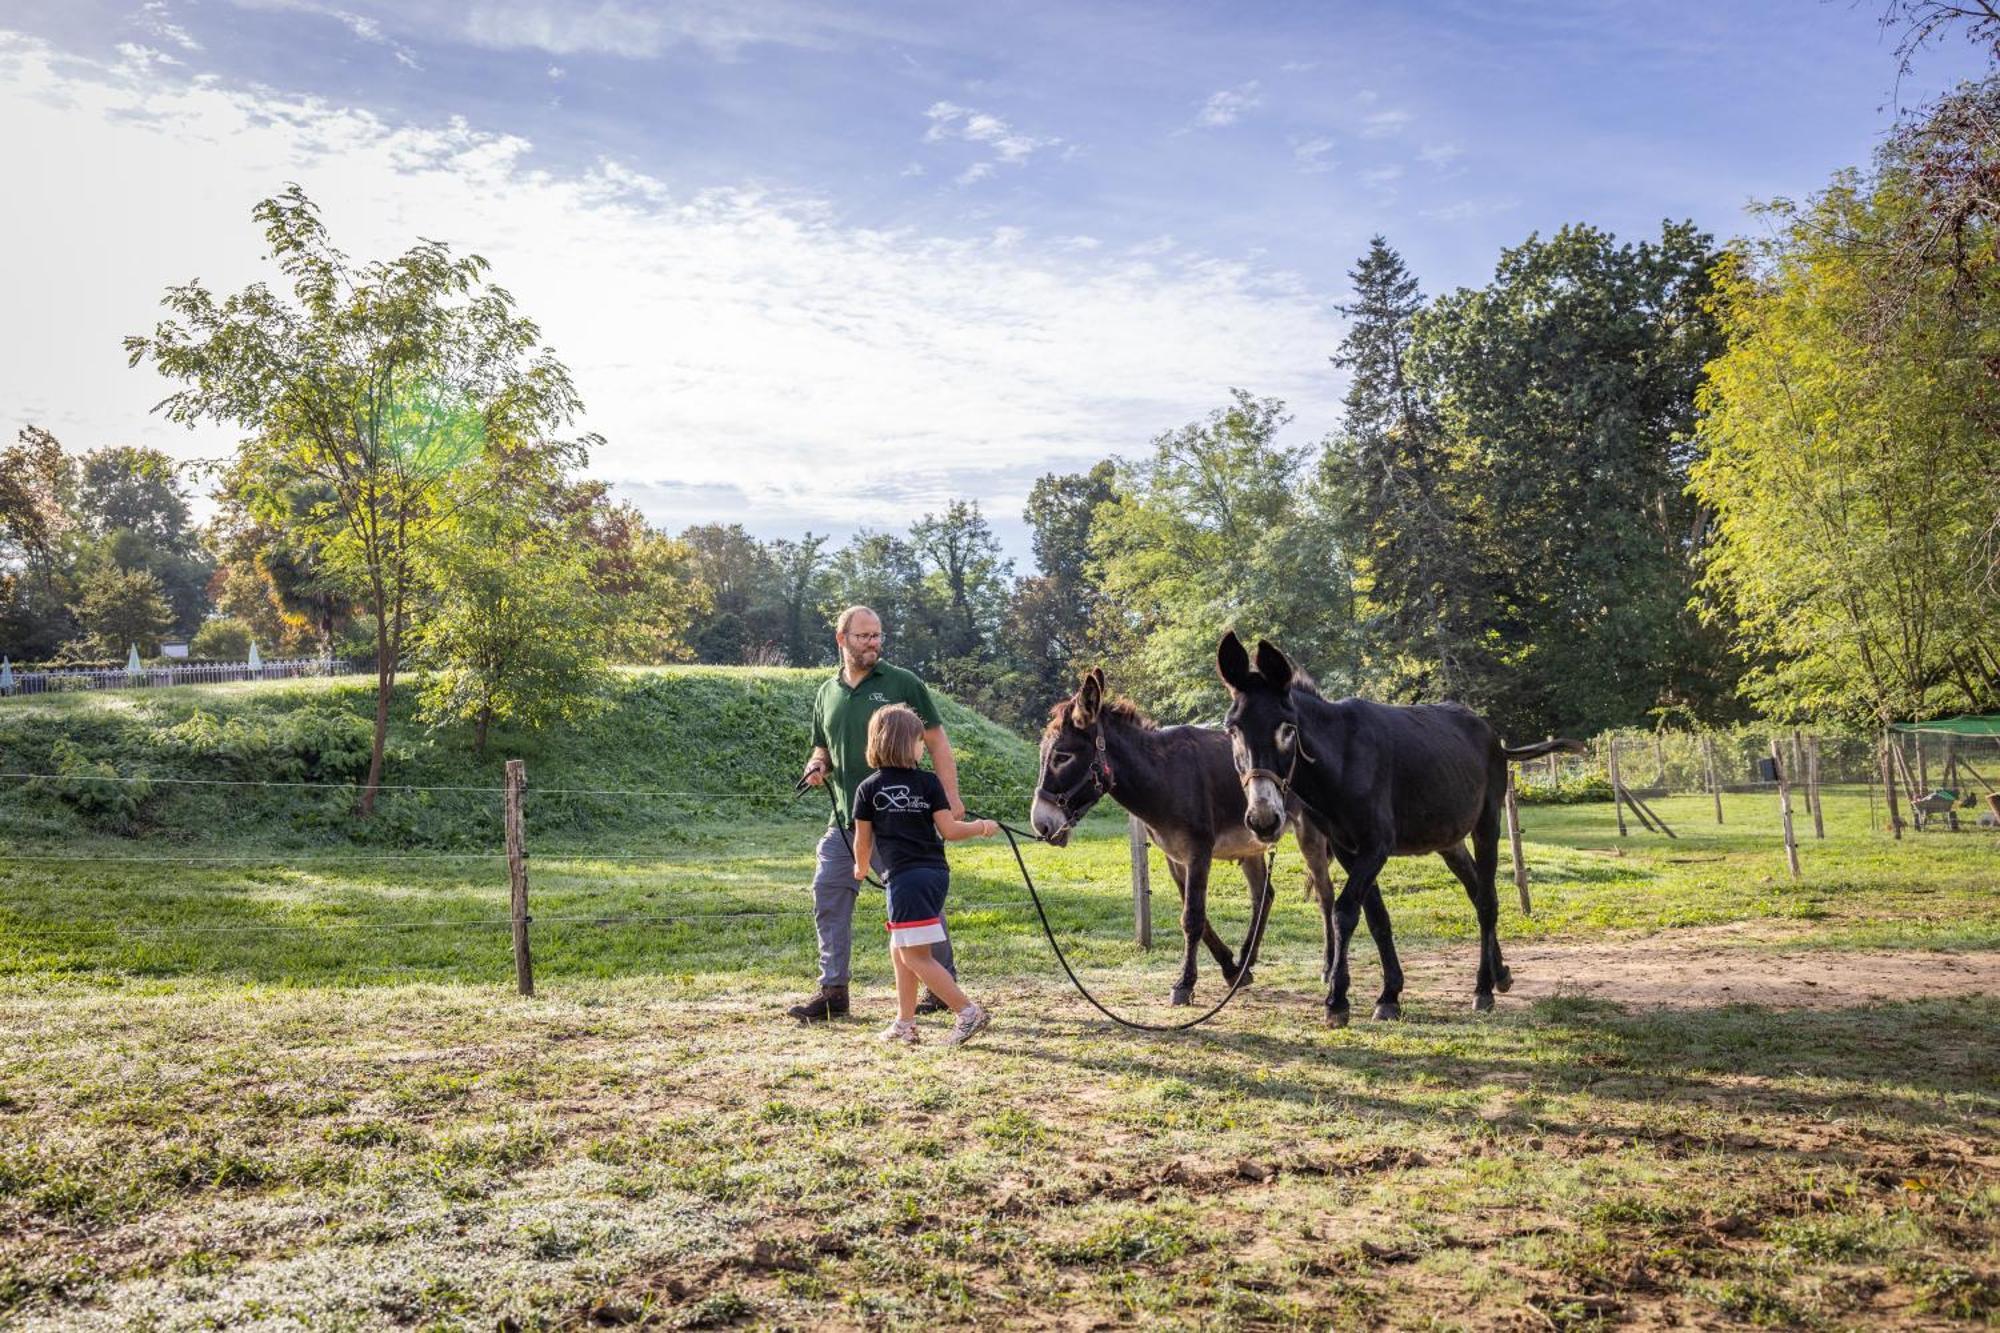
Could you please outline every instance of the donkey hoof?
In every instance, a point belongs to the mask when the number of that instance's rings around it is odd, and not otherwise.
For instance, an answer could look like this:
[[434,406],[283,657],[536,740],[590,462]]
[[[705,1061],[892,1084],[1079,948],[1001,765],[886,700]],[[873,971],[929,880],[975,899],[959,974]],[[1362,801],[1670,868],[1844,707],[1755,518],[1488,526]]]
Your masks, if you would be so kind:
[[1496,989],[1501,993],[1505,993],[1511,990],[1512,982],[1511,969],[1503,965],[1495,982]]
[[1176,986],[1171,990],[1170,1005],[1177,1007],[1191,1006],[1193,990],[1192,986]]
[[1325,1010],[1324,1019],[1325,1025],[1331,1028],[1343,1028],[1348,1025],[1350,1017],[1350,1010],[1347,1006],[1335,1007],[1329,1004]]
[[1399,1003],[1391,1001],[1378,1002],[1373,1011],[1373,1019],[1380,1021],[1389,1021],[1400,1020],[1402,1013]]
[[1490,1011],[1494,1008],[1495,1002],[1491,993],[1482,993],[1475,996],[1474,1006],[1475,1012],[1485,1012]]
[[1254,978],[1254,973],[1249,967],[1243,967],[1232,973],[1224,975],[1226,983],[1233,987],[1246,988],[1251,985]]

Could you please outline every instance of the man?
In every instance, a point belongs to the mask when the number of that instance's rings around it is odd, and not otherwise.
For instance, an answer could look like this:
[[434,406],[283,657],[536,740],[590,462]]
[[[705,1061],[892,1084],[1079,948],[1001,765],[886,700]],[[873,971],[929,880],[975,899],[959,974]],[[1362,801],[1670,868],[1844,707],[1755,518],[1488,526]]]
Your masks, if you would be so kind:
[[[848,1014],[853,915],[861,886],[853,877],[852,832],[854,791],[870,772],[865,756],[869,720],[878,708],[895,702],[909,705],[923,722],[923,742],[955,816],[964,817],[953,752],[929,690],[915,674],[881,660],[883,634],[879,616],[864,605],[843,610],[835,625],[841,669],[822,685],[815,698],[811,753],[803,776],[808,785],[819,786],[831,779],[835,807],[832,821],[819,842],[813,890],[820,973],[817,993],[787,1010],[790,1016],[810,1023]],[[932,956],[956,975],[948,940],[933,947]],[[937,1012],[945,1006],[927,994],[918,1012]],[[879,857],[871,857],[871,867],[880,875]]]

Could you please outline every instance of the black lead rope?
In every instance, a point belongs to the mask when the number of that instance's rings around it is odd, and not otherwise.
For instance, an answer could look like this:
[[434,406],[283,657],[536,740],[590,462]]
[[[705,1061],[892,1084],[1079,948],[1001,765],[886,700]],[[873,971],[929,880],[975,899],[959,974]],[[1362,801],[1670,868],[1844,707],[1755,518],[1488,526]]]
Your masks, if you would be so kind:
[[[1178,1023],[1154,1024],[1127,1019],[1109,1009],[1090,992],[1071,966],[1053,930],[1017,840],[1022,837],[1032,842],[1045,842],[1046,838],[995,819],[996,825],[1007,838],[1020,874],[1033,902],[1043,931],[1060,965],[1079,994],[1105,1017],[1127,1029],[1149,1032],[1171,1032],[1189,1030],[1214,1018],[1232,1001],[1251,975],[1250,960],[1257,955],[1275,891],[1272,877],[1276,858],[1276,846],[1267,855],[1264,889],[1239,958],[1238,974],[1226,993],[1210,1009],[1195,1017]],[[834,816],[833,823],[839,829],[853,861],[854,849],[846,828],[838,819],[837,804],[829,785],[821,783]],[[811,786],[801,778],[795,786],[794,798],[802,794]],[[865,882],[886,892],[886,887],[869,872]]]
[[[836,799],[830,785],[831,776],[827,775],[820,785],[828,799],[833,824],[840,832],[849,853],[851,863],[858,864],[852,840],[846,826],[839,819]],[[886,892],[886,885],[875,878],[871,871],[866,871],[865,882],[871,886]],[[811,786],[803,777],[795,783],[794,799],[803,794]]]
[[1267,855],[1264,891],[1258,909],[1254,914],[1243,952],[1239,957],[1239,970],[1229,989],[1210,1009],[1192,1019],[1170,1024],[1154,1024],[1127,1019],[1110,1010],[1088,990],[1069,963],[1054,933],[1017,841],[1017,834],[1032,841],[1047,841],[1038,835],[1015,829],[1004,822],[995,820],[1007,838],[1045,934],[1059,962],[1078,993],[1103,1015],[1125,1028],[1149,1032],[1173,1032],[1194,1028],[1215,1017],[1231,1002],[1251,974],[1250,960],[1257,954],[1270,905],[1276,896],[1271,874],[1275,864],[1276,847]]

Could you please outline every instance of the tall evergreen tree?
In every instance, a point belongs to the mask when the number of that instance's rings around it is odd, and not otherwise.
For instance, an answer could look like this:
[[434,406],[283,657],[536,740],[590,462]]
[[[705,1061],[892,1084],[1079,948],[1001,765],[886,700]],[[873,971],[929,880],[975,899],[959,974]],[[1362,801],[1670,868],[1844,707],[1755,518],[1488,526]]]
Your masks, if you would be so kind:
[[1327,443],[1320,477],[1341,541],[1359,574],[1363,595],[1364,681],[1373,692],[1398,700],[1453,698],[1482,703],[1495,666],[1485,632],[1497,614],[1489,578],[1480,565],[1470,507],[1452,489],[1447,447],[1431,398],[1406,367],[1417,318],[1424,308],[1418,282],[1383,236],[1376,235],[1353,271],[1354,300],[1339,309],[1354,322],[1332,362],[1352,375],[1341,432]]

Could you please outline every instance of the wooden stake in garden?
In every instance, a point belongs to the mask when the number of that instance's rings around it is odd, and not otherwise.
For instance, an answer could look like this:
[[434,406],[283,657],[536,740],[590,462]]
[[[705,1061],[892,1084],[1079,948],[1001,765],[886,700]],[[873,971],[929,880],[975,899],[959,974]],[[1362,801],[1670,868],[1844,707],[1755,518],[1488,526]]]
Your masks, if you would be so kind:
[[1136,816],[1128,816],[1136,942],[1142,950],[1150,950],[1151,932],[1149,845],[1146,827]]
[[1795,879],[1800,878],[1801,872],[1793,821],[1789,780],[1787,776],[1781,744],[1775,737],[1771,742],[1771,757],[1777,779],[1785,849],[1791,876]]
[[[1560,785],[1560,778],[1558,753],[1552,749],[1547,756],[1547,763],[1549,778],[1549,784],[1552,792],[1558,790]],[[1554,738],[1550,735],[1547,740],[1552,743]]]
[[1820,780],[1821,772],[1819,736],[1806,737],[1806,776],[1816,841],[1825,839],[1822,797]]
[[527,859],[522,816],[522,795],[525,785],[524,761],[508,760],[505,767],[504,800],[504,833],[510,880],[512,936],[518,993],[523,996],[533,996],[534,990],[529,935]]
[[1517,799],[1513,774],[1510,767],[1505,795],[1504,809],[1511,849],[1514,876],[1523,915],[1532,915],[1528,875],[1524,858]]
[[1807,779],[1808,771],[1802,734],[1796,727],[1791,734],[1790,743],[1791,775],[1802,783],[1807,810],[1809,814],[1812,806],[1812,791],[1810,783]]

